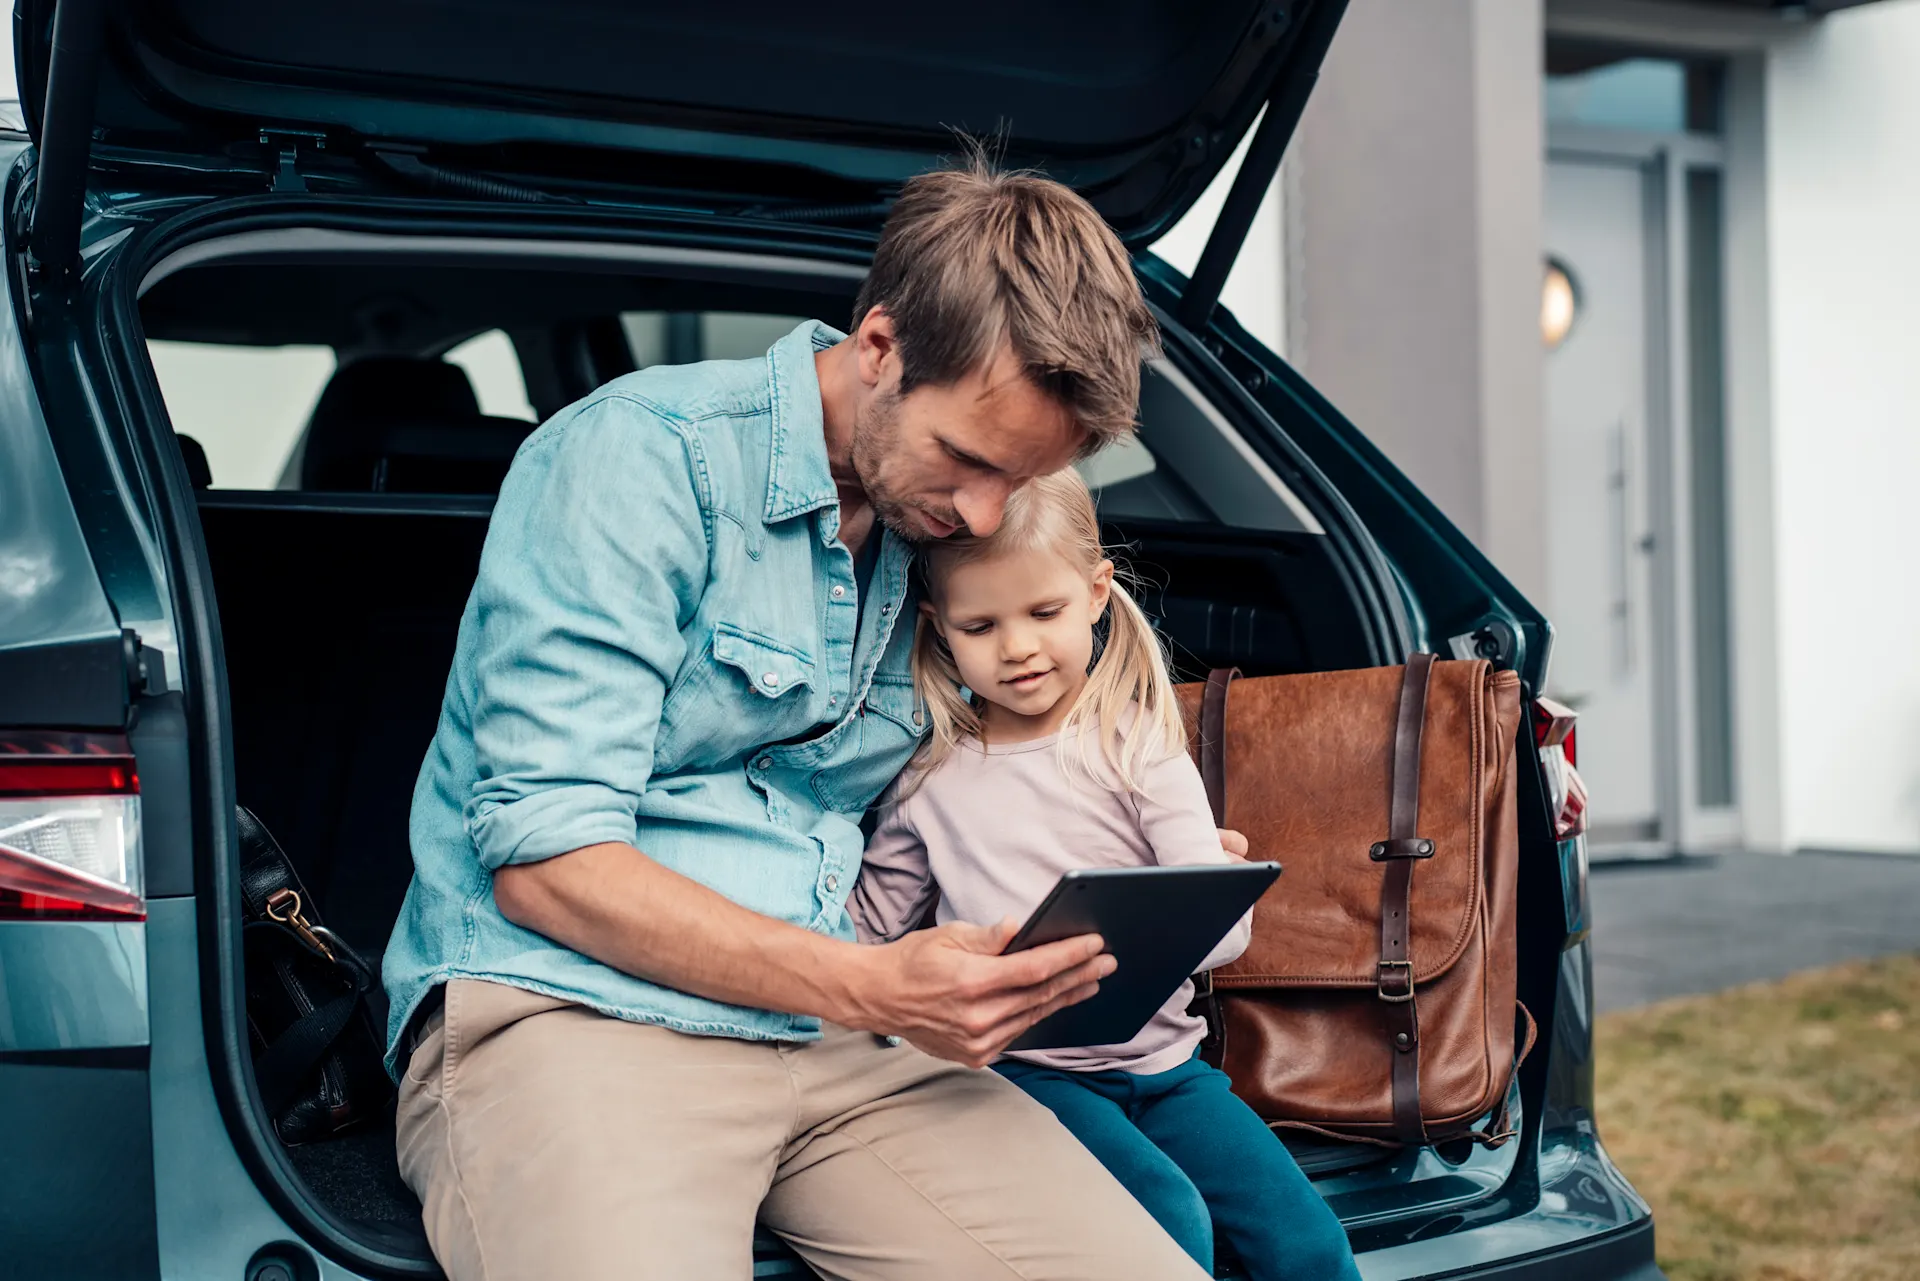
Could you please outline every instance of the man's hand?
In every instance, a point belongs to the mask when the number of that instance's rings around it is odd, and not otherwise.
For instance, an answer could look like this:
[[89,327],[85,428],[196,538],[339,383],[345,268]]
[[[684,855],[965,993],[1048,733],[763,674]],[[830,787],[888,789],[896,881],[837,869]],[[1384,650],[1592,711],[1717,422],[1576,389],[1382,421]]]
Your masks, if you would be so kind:
[[1248,857],[1250,847],[1246,837],[1237,831],[1221,828],[1218,832],[1223,850],[1230,855],[1243,860]]
[[1005,956],[999,954],[1019,929],[1011,918],[991,928],[958,923],[912,932],[894,943],[860,948],[861,974],[848,995],[853,1006],[851,1026],[881,1034],[899,1035],[929,1054],[978,1069],[992,1062],[1016,1037],[1054,1011],[1090,998],[1117,963],[1102,951],[1102,939],[1092,934]]
[[494,898],[506,919],[622,971],[665,986],[728,1003],[816,1016],[854,1029],[904,1037],[931,1054],[975,1067],[985,1066],[1019,1034],[1058,1008],[1086,999],[1117,965],[1096,935],[1066,940],[1008,956],[999,955],[1019,928],[1011,919],[991,928],[956,923],[913,933],[892,944],[866,946],[840,941],[752,912],[622,843],[603,843],[543,861],[500,868],[493,876]]

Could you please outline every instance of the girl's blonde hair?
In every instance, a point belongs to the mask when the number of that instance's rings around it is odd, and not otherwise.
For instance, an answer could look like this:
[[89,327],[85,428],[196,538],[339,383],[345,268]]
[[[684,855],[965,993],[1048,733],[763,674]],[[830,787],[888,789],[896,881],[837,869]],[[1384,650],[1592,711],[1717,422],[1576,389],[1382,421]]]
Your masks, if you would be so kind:
[[[1064,763],[1091,779],[1096,776],[1086,751],[1087,737],[1097,737],[1104,760],[1126,792],[1140,792],[1143,772],[1151,762],[1185,750],[1186,734],[1161,643],[1143,612],[1116,574],[1109,597],[1107,639],[1059,734]],[[1090,490],[1075,471],[1067,469],[1035,480],[1011,495],[1000,527],[991,536],[951,538],[922,545],[922,572],[931,598],[937,598],[941,578],[956,566],[1010,552],[1049,552],[1090,576],[1107,556]],[[947,758],[961,741],[981,735],[978,703],[964,695],[962,679],[949,648],[930,619],[920,617],[911,661],[915,684],[930,717],[931,731],[909,770],[908,788]]]

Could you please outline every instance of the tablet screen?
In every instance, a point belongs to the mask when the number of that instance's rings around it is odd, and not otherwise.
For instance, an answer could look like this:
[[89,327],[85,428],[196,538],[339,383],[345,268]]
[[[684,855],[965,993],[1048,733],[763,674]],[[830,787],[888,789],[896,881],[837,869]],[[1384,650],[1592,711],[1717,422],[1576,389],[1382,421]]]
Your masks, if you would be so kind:
[[1099,934],[1119,965],[1090,999],[1051,1014],[1012,1042],[1010,1050],[1048,1049],[1121,1044],[1133,1039],[1280,874],[1280,864],[1266,862],[1195,866],[1082,869],[1065,874],[1005,949],[1014,952],[1086,934]]

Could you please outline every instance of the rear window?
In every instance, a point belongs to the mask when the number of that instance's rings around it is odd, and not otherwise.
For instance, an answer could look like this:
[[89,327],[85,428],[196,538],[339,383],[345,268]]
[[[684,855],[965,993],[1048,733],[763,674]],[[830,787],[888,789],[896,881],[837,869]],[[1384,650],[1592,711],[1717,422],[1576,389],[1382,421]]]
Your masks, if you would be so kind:
[[637,311],[622,313],[621,321],[636,368],[643,369],[659,364],[676,365],[712,359],[741,359],[763,356],[777,341],[803,322],[803,317],[770,313]]
[[1092,492],[1100,515],[1106,519],[1141,518],[1182,521],[1206,521],[1212,515],[1185,484],[1162,468],[1148,444],[1137,434],[1107,446],[1093,456],[1074,465]]
[[474,337],[446,352],[443,359],[462,368],[471,382],[482,414],[494,417],[534,420],[538,418],[529,398],[521,362],[509,336],[503,331],[495,329]]
[[147,346],[175,432],[198,443],[204,450],[215,488],[274,489],[321,392],[337,365],[332,348],[305,345],[266,347],[155,340]]

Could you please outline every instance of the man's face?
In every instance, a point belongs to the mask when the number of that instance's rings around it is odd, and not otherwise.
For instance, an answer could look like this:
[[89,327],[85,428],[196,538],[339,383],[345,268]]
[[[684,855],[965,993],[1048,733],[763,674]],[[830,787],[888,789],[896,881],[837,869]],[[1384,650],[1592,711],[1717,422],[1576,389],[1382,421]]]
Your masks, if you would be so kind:
[[878,519],[898,534],[913,541],[950,536],[964,529],[976,536],[989,535],[999,526],[1008,496],[1031,479],[1069,466],[1084,436],[1066,408],[1026,379],[1010,349],[948,386],[923,385],[900,395],[898,352],[889,345],[871,366],[878,376],[856,408],[852,444],[853,467]]

